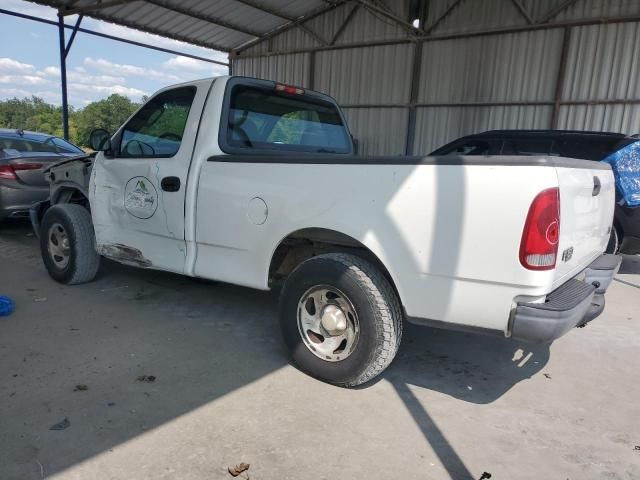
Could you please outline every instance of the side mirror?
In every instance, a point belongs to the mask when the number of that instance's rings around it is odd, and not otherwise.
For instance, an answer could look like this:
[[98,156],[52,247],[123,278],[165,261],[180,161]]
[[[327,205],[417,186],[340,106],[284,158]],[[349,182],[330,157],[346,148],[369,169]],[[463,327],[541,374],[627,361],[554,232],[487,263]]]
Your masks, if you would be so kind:
[[94,129],[90,134],[89,140],[89,144],[92,149],[98,151],[104,151],[106,152],[111,151],[112,147],[110,137],[112,136],[106,130],[102,129]]

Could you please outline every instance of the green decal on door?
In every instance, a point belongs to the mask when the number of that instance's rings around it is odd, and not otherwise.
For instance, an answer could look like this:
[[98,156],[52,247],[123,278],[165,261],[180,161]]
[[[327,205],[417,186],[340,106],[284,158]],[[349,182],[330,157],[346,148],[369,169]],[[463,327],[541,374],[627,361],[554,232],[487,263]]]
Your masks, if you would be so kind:
[[158,198],[157,191],[151,182],[145,177],[132,177],[126,184],[124,195],[124,206],[128,213],[137,218],[143,219],[147,219],[154,215],[157,208]]

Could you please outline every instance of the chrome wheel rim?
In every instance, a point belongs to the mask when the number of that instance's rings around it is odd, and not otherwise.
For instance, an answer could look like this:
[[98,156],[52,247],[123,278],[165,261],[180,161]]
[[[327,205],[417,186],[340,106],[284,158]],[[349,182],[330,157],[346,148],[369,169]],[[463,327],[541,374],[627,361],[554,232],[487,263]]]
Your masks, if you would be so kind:
[[62,225],[58,223],[55,223],[49,228],[47,237],[48,239],[48,251],[51,259],[58,268],[63,269],[68,265],[70,257],[70,242],[68,234]]
[[358,341],[360,332],[358,319],[352,303],[344,293],[333,287],[325,285],[319,285],[311,288],[302,295],[298,303],[297,316],[298,330],[305,346],[316,356],[326,361],[333,362],[341,361],[349,357],[354,351]]

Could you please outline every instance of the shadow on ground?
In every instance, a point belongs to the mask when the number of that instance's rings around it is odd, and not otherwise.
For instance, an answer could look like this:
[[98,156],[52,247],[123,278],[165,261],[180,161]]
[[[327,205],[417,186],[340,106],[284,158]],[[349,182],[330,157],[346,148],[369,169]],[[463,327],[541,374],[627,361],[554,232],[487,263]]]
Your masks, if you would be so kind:
[[[135,269],[105,261],[97,282],[68,288],[50,280],[39,261],[36,238],[28,235],[28,226],[19,224],[0,230],[0,241],[15,247],[10,258],[3,258],[0,292],[15,297],[17,312],[0,323],[0,463],[7,478],[39,478],[59,472],[266,376],[289,364],[276,329],[276,295],[228,285],[199,281],[172,274]],[[548,346],[526,347],[504,339],[416,327],[408,324],[399,356],[383,377],[395,387],[413,417],[451,474],[460,478],[471,478],[460,459],[406,385],[413,385],[444,393],[461,400],[479,404],[491,403],[523,379],[529,378],[545,365],[549,356]],[[70,426],[63,432],[50,427],[68,422]]]

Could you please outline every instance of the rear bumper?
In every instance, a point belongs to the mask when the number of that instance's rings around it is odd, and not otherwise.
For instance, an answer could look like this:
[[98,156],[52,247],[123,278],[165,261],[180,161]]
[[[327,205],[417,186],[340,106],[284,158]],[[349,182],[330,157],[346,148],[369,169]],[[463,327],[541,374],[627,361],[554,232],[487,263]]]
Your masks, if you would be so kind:
[[601,314],[605,305],[604,295],[620,266],[621,256],[604,254],[586,268],[584,280],[573,279],[567,282],[548,295],[544,303],[518,303],[512,318],[511,326],[511,335],[513,339],[539,343],[548,343],[560,337],[573,328],[583,326]]
[[30,207],[36,202],[44,200],[48,197],[49,191],[47,187],[33,187],[21,185],[15,186],[0,184],[0,218],[4,218],[21,217],[28,218]]

